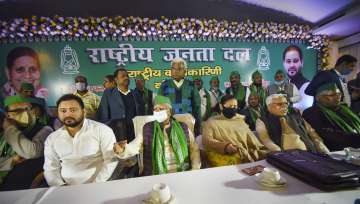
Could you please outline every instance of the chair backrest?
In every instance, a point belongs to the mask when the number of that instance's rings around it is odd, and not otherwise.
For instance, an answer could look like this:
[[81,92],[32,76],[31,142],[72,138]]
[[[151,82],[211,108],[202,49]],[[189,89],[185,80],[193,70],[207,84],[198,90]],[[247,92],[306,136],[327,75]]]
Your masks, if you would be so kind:
[[[133,118],[134,129],[135,137],[142,136],[143,132],[143,128],[145,124],[149,122],[154,121],[154,119],[152,115],[147,115],[145,116],[137,116]],[[191,114],[187,113],[185,114],[175,114],[173,117],[180,122],[182,122],[186,124],[190,130],[190,131],[194,132],[195,119],[194,118]]]
[[[143,137],[143,128],[145,124],[149,122],[154,121],[154,119],[152,115],[149,115],[145,116],[137,116],[133,118],[134,129],[135,137]],[[188,113],[184,114],[175,114],[173,117],[180,122],[182,122],[186,124],[192,133],[194,133],[194,129],[195,121],[194,117],[190,114]],[[141,153],[138,157],[139,170],[139,174],[141,175],[143,171],[143,154]]]

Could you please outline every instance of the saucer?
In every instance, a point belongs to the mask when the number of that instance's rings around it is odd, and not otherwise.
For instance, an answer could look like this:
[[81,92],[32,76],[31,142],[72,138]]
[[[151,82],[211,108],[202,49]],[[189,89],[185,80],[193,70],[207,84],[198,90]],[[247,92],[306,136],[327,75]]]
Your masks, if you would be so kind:
[[149,197],[144,200],[143,199],[143,204],[176,204],[176,198],[173,193],[172,195],[171,193],[171,199],[170,197],[169,201],[163,203],[157,202],[150,197]]
[[272,188],[281,188],[286,186],[287,182],[285,178],[281,177],[279,181],[275,182],[275,183],[262,180],[260,176],[260,173],[259,173],[255,175],[255,180],[262,186]]

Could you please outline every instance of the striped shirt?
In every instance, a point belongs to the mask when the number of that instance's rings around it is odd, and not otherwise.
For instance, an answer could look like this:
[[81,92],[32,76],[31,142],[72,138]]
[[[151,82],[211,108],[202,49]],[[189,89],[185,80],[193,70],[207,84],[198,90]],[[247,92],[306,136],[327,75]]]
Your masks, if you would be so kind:
[[100,97],[94,93],[90,91],[89,91],[83,95],[81,95],[77,92],[76,92],[73,94],[81,98],[84,104],[85,108],[85,116],[86,118],[95,119],[98,108],[100,104]]
[[[164,136],[165,154],[166,161],[168,172],[169,173],[177,172],[177,168],[175,154],[171,145],[170,142],[169,138],[167,134],[166,129],[169,127],[165,127],[163,132]],[[169,126],[170,128],[170,125]]]

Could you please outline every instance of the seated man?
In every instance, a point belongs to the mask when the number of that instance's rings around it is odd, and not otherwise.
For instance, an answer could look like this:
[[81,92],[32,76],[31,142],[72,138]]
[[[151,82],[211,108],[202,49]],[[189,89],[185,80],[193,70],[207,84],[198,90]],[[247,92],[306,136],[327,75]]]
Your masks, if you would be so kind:
[[282,94],[273,94],[266,98],[267,111],[256,121],[256,130],[262,143],[271,151],[279,151],[291,149],[298,149],[312,151],[310,152],[328,153],[329,151],[325,145],[324,145],[322,140],[315,131],[301,116],[298,112],[291,109],[289,110],[289,106],[286,95]]
[[113,145],[116,141],[113,131],[107,126],[98,122],[85,118],[85,113],[84,104],[80,97],[71,94],[65,94],[57,101],[58,115],[59,119],[64,125],[49,136],[45,143],[45,152],[44,175],[49,186],[71,185],[95,182],[103,182],[108,180],[116,167],[118,162],[113,160],[114,155],[112,151]]
[[221,110],[221,115],[213,116],[206,121],[203,126],[203,133],[202,137],[204,146],[205,146],[207,157],[211,166],[220,166],[237,164],[241,163],[252,162],[263,159],[268,151],[266,149],[258,140],[245,122],[244,117],[236,113],[237,112],[238,102],[232,95],[226,95],[221,98],[220,108]]
[[[6,97],[4,102],[6,116],[3,120],[2,125],[2,131],[0,131],[0,176],[1,190],[12,190],[29,188],[32,181],[36,175],[42,171],[44,146],[45,139],[53,131],[51,127],[47,126],[44,126],[40,123],[33,110],[30,102],[30,98],[24,98],[18,95]],[[36,100],[36,97],[31,99]]]
[[143,152],[144,164],[139,164],[140,168],[144,169],[142,175],[155,175],[190,170],[199,169],[201,165],[200,158],[199,149],[195,141],[193,134],[185,124],[179,122],[172,117],[173,113],[170,99],[159,95],[155,97],[154,114],[155,121],[146,123],[143,128],[143,137],[138,136],[130,144],[122,143],[118,143],[114,145],[114,151],[121,160]]
[[263,112],[259,102],[260,98],[258,94],[254,92],[252,93],[250,93],[248,100],[248,106],[244,109],[240,111],[240,115],[241,114],[245,116],[245,121],[249,126],[249,128],[253,131],[255,131],[255,126],[257,118],[259,118]]
[[330,151],[335,151],[342,150],[346,147],[360,148],[360,118],[344,104],[341,104],[341,96],[342,94],[339,88],[337,87],[335,82],[330,82],[316,87],[316,94],[315,98],[316,102],[313,106],[307,109],[303,112],[303,116],[308,123],[316,130],[322,138],[326,146],[329,147]]

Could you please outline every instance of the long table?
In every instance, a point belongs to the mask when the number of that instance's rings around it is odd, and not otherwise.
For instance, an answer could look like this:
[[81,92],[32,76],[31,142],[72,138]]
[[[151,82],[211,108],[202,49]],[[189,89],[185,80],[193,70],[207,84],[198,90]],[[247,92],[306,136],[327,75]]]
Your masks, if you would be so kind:
[[244,203],[248,204],[273,203],[281,204],[282,203],[298,204],[327,203],[346,203],[353,204],[355,200],[360,198],[360,188],[331,192],[324,192],[301,181],[281,171],[279,172],[287,181],[287,187],[282,190],[277,190],[271,191],[264,189],[255,181],[254,176],[249,176],[240,171],[241,169],[260,164],[267,167],[273,167],[264,160],[253,163],[198,170],[164,175],[143,177],[111,181],[103,183],[98,183],[70,186],[45,188],[15,191],[5,192],[0,192],[0,204],[14,203],[19,204],[27,203],[37,204],[41,203],[60,204],[90,204],[95,203],[100,204],[140,204],[147,196],[153,185],[157,183],[164,183],[168,185],[176,198],[176,204],[217,204]]

